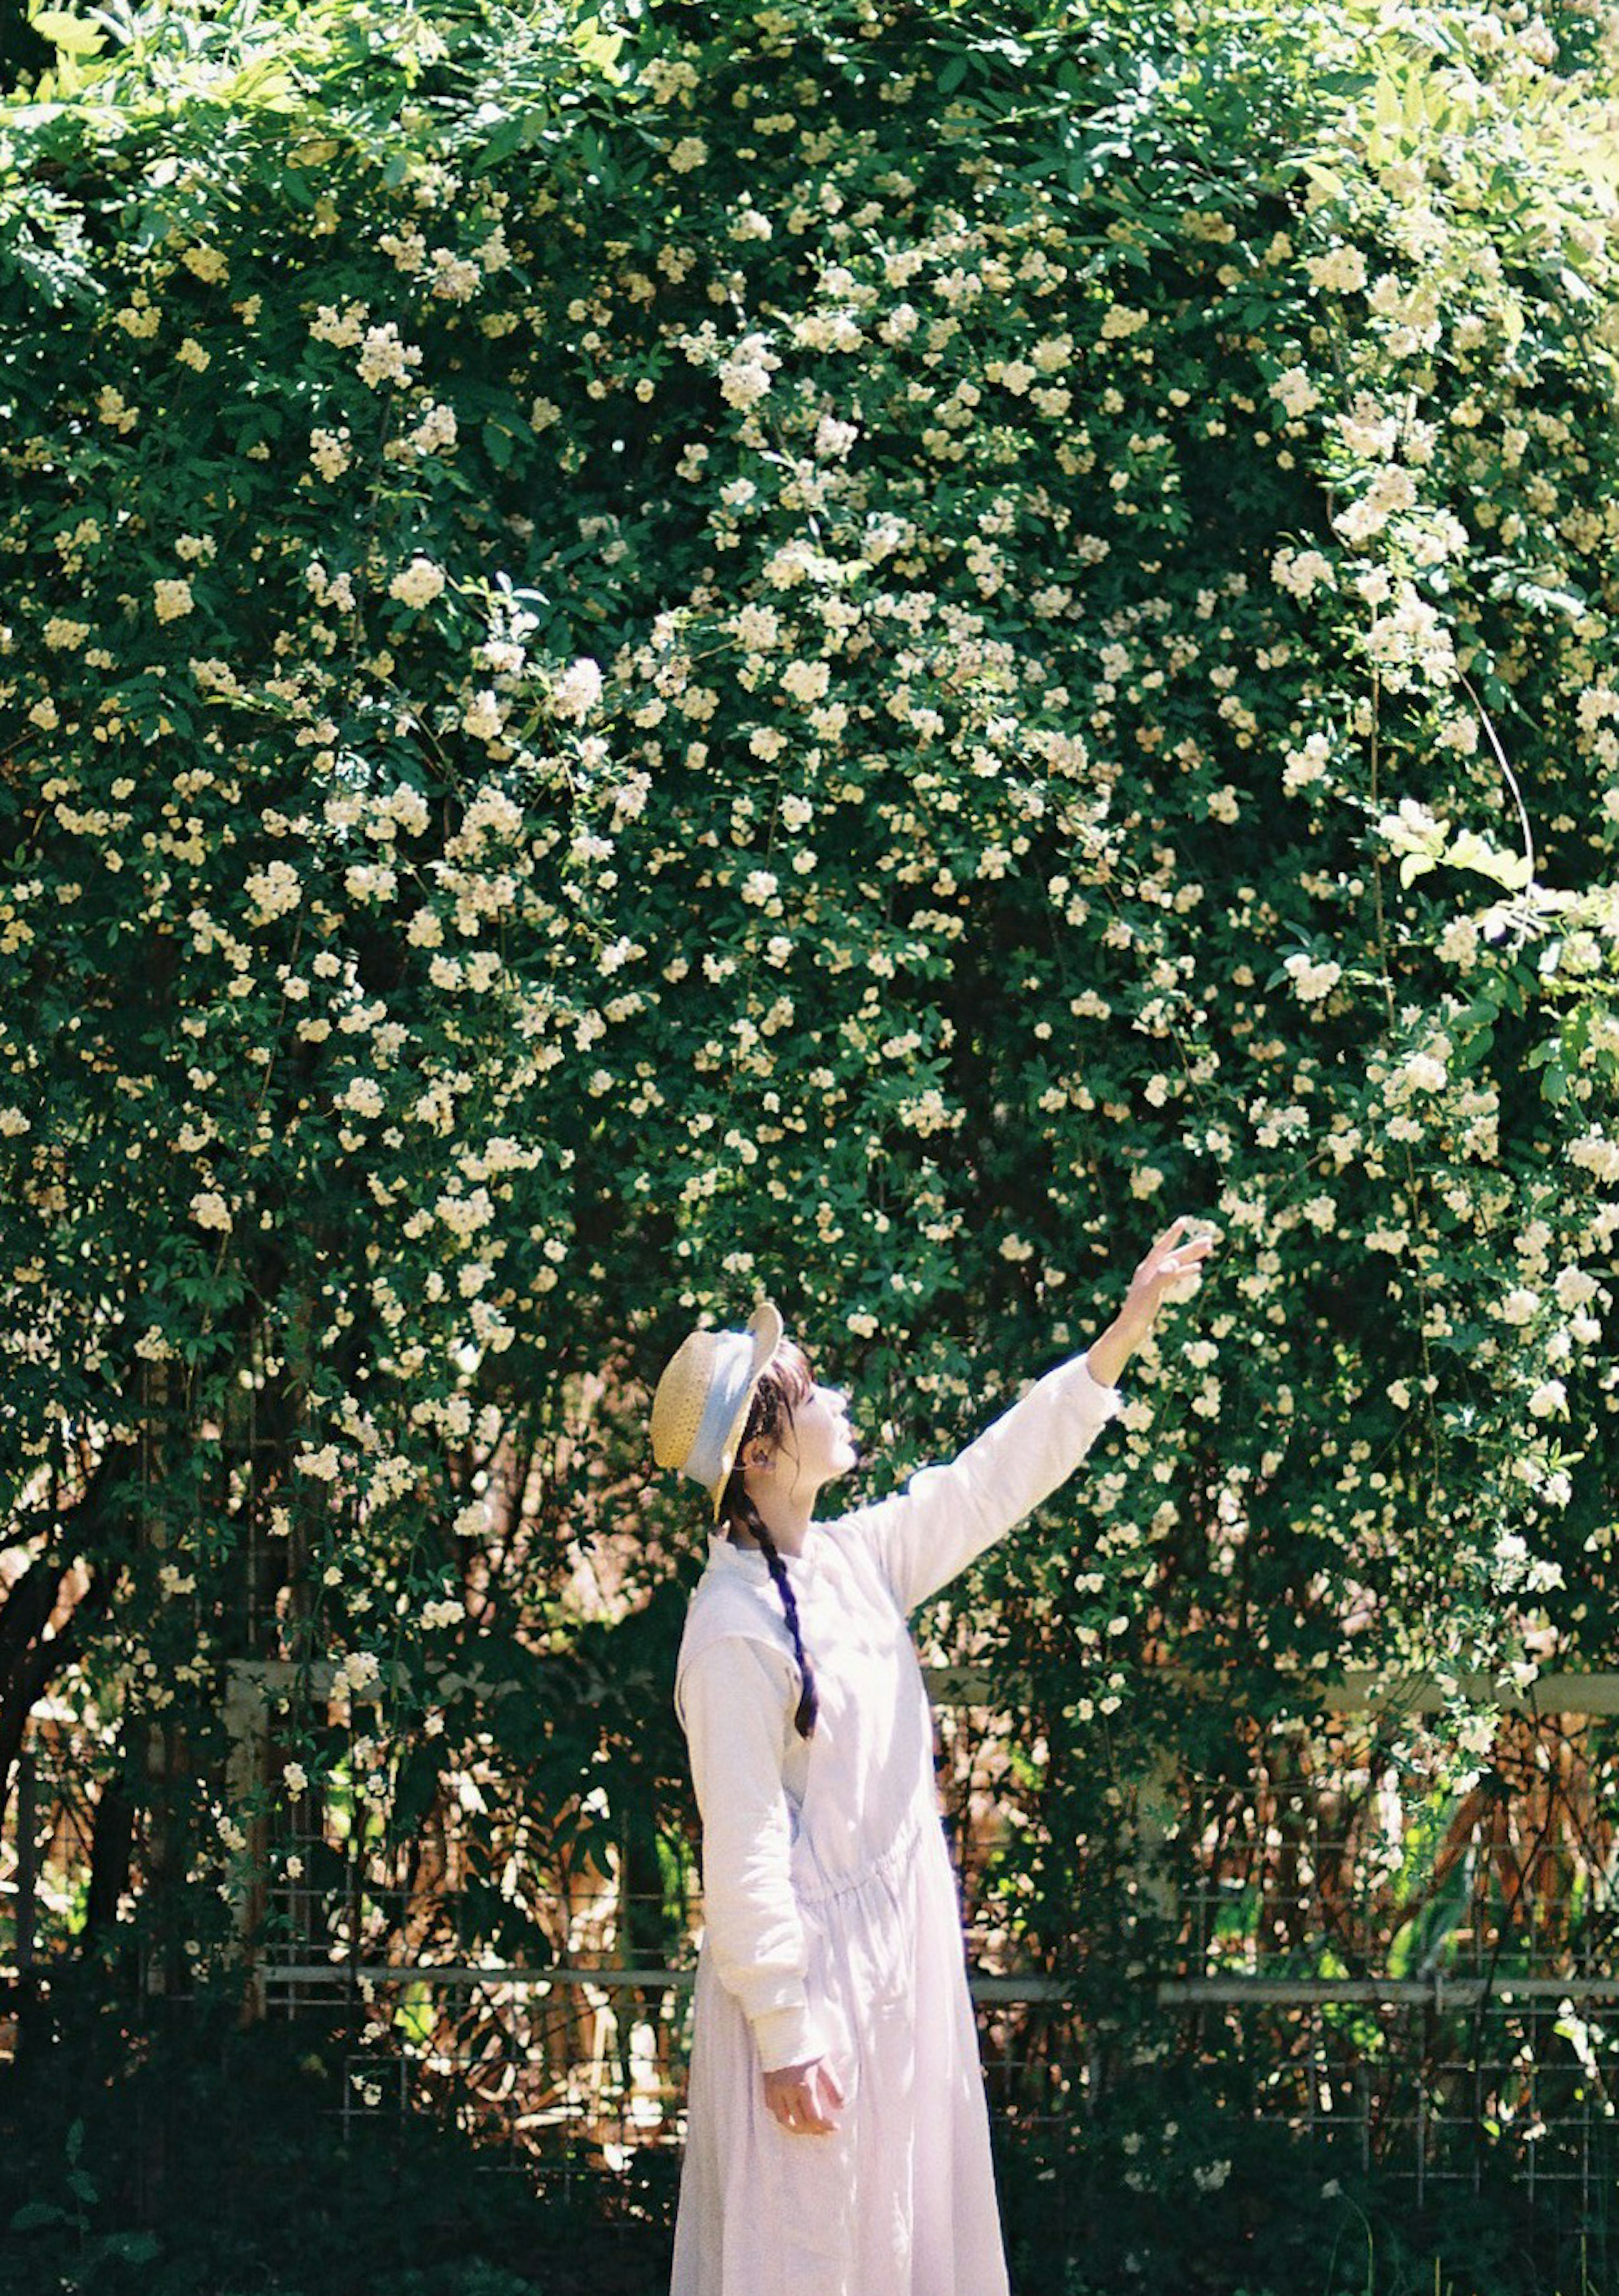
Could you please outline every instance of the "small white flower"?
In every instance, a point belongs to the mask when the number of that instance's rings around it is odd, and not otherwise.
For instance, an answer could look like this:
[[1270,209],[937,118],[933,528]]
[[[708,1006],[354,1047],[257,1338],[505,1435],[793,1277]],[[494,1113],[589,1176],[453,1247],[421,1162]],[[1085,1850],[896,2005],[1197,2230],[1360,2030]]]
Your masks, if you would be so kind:
[[551,693],[551,706],[555,714],[579,723],[599,704],[603,690],[603,676],[599,664],[590,657],[580,657],[555,681]]
[[504,717],[498,698],[492,689],[483,689],[475,695],[464,712],[462,721],[463,728],[474,737],[487,742],[497,739],[503,731]]
[[349,1111],[372,1118],[381,1115],[385,1105],[384,1096],[375,1079],[370,1077],[357,1076],[350,1079],[335,1103],[338,1108]]
[[1294,365],[1278,375],[1270,385],[1271,394],[1281,400],[1287,417],[1294,419],[1301,417],[1319,403],[1319,395],[1303,366]]
[[412,557],[407,566],[396,572],[389,585],[389,595],[412,607],[420,607],[431,603],[443,593],[446,584],[445,570],[425,555],[418,554]]

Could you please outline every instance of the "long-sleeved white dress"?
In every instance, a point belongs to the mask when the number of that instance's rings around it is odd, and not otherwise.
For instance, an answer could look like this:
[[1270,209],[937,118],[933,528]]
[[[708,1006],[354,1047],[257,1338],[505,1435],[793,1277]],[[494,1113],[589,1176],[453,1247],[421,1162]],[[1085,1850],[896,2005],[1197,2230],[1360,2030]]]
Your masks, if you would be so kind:
[[[674,2243],[671,2296],[1009,2296],[982,2074],[966,1964],[960,1898],[941,1824],[931,1708],[906,1617],[1065,1480],[1123,1399],[1075,1356],[1046,1374],[950,1463],[923,1467],[900,1493],[811,1527],[801,1555],[785,1557],[820,1705],[813,1740],[793,1727],[802,1682],[780,1596],[762,1553],[710,1533],[708,1562],[691,1597],[677,1666],[674,1706],[686,1734],[701,1820],[704,1927],[696,1961],[687,2118]],[[785,2130],[765,2103],[761,2073],[823,2054],[843,2095],[835,2134]]]

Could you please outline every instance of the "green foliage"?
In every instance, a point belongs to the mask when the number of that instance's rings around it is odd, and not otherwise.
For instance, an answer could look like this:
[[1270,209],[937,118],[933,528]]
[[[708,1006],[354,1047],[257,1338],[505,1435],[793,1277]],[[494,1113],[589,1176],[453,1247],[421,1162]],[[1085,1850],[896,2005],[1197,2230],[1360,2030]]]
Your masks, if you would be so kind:
[[[1095,1334],[1154,1227],[1190,1208],[1224,1231],[1219,1273],[1131,1366],[1129,1414],[1077,1482],[929,1614],[935,1648],[1029,1674],[1026,1862],[996,1877],[1025,1951],[1082,1979],[1102,2064],[1129,2068],[1136,2010],[1119,1978],[1157,1948],[1130,1882],[1139,1775],[1155,1747],[1227,1759],[1232,1717],[1305,1713],[1326,1671],[1607,1662],[1615,1632],[1612,1308],[1619,759],[1613,31],[1594,10],[1541,21],[1438,0],[1410,9],[785,0],[760,8],[229,5],[42,14],[57,62],[0,109],[0,401],[7,599],[0,655],[0,1152],[7,1192],[4,1472],[18,1545],[85,1559],[118,1590],[74,1679],[101,1710],[185,1718],[193,1749],[170,1816],[198,1857],[163,1920],[209,1960],[263,1799],[226,1784],[218,1685],[279,1594],[284,1646],[377,1703],[357,1745],[295,1740],[308,1781],[419,1823],[478,1764],[488,1839],[511,1848],[530,1799],[604,1868],[623,1840],[691,1862],[670,1681],[694,1513],[648,1476],[647,1385],[692,1318],[738,1319],[760,1287],[855,1397],[880,1488],[968,1434],[1030,1374]],[[463,1909],[482,1945],[543,1949],[540,1915],[495,1877]],[[580,1555],[613,1587],[606,1623],[582,1624]],[[1491,1733],[1456,1700],[1460,1782]]]
[[106,2062],[115,2021],[87,2005],[61,2016],[54,2048],[8,2079],[15,2093],[0,2161],[0,2226],[7,2296],[78,2296],[82,2290],[127,2296],[347,2296],[358,2284],[384,2284],[398,2296],[642,2296],[668,2277],[667,2234],[644,2220],[661,2163],[624,2182],[617,2207],[603,2207],[586,2176],[540,2194],[493,2168],[467,2138],[423,2115],[404,2123],[337,2112],[346,2032],[309,2021],[238,2030],[225,2007],[192,2023],[123,2029],[124,2055],[109,2081],[86,2091],[85,2064]]

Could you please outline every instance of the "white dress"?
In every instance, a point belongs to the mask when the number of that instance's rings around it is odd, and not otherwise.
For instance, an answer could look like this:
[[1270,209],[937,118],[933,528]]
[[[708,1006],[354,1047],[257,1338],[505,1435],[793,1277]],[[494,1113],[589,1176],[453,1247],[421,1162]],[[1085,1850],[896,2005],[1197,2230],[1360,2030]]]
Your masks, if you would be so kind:
[[[931,1708],[906,1617],[1064,1482],[1122,1403],[1120,1389],[1097,1383],[1079,1355],[1051,1370],[949,1464],[924,1467],[894,1496],[811,1526],[801,1556],[785,1556],[820,1704],[815,1737],[806,1742],[793,1727],[801,1683],[783,1605],[763,1554],[710,1533],[708,1562],[692,1595],[677,1666],[674,1703],[686,1738],[701,1820],[704,1927],[696,1959],[687,2119],[674,2243],[671,2296],[1009,2296],[984,2088],[966,1963],[960,1898],[941,1823]],[[785,2130],[765,2103],[761,2072],[826,2054],[843,2098],[835,2135]]]

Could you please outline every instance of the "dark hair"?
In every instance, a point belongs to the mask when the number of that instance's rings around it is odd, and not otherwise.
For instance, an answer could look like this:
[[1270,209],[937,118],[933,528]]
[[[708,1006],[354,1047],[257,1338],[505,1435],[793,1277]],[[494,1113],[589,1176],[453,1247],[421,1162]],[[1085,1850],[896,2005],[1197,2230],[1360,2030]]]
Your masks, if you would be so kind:
[[733,1468],[723,1490],[719,1520],[722,1525],[744,1529],[757,1539],[766,1556],[768,1570],[780,1593],[802,1678],[802,1693],[793,1718],[798,1734],[807,1739],[814,1735],[819,1704],[812,1670],[802,1644],[795,1595],[786,1569],[755,1504],[744,1484],[744,1455],[748,1446],[760,1439],[777,1442],[784,1429],[793,1428],[794,1406],[807,1402],[815,1386],[806,1357],[795,1342],[784,1340],[759,1379]]

